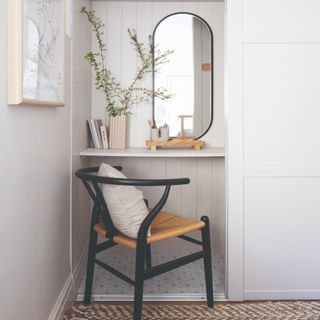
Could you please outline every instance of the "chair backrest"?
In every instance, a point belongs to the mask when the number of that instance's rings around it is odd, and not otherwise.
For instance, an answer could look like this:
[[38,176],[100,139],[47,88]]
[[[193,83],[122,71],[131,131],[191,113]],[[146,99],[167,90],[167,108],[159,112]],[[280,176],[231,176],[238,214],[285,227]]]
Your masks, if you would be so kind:
[[[85,168],[77,170],[75,174],[78,178],[80,178],[94,203],[92,215],[92,223],[95,224],[99,223],[101,218],[107,230],[107,238],[111,239],[120,232],[115,228],[113,223],[109,212],[108,207],[104,199],[103,195],[99,186],[99,180],[102,178],[98,176],[99,167],[88,167],[90,168]],[[113,167],[121,172],[122,167],[118,166]],[[108,184],[112,184],[112,180],[111,182]],[[108,183],[107,181],[103,183]]]
[[[97,174],[99,167],[90,167],[77,170],[75,174],[77,177],[81,179],[94,203],[92,219],[92,224],[99,223],[99,220],[102,219],[107,230],[107,237],[112,240],[119,232],[113,224],[108,208],[99,185],[100,184],[122,185],[127,186],[164,186],[165,188],[164,192],[158,203],[156,204],[142,223],[138,233],[138,239],[144,239],[151,224],[156,215],[160,212],[166,202],[172,185],[181,185],[191,183],[189,178],[159,179],[139,179],[117,178],[104,177]],[[122,168],[118,166],[113,167],[121,172]]]

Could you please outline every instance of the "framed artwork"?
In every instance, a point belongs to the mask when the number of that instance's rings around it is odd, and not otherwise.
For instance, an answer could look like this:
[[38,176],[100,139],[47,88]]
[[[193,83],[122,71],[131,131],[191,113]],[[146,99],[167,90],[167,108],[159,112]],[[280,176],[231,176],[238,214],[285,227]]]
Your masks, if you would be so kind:
[[65,0],[7,0],[8,12],[7,59],[7,103],[11,105],[36,105],[63,106],[65,102],[65,17],[66,11],[65,4]]

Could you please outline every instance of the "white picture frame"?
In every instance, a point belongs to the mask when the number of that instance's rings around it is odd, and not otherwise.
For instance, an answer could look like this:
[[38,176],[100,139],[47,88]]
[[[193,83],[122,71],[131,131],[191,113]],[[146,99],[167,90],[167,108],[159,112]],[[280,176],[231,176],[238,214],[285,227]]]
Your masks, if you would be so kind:
[[13,105],[65,106],[65,53],[66,47],[65,42],[66,32],[65,28],[66,20],[66,5],[65,0],[7,0],[8,15],[7,46],[7,104]]

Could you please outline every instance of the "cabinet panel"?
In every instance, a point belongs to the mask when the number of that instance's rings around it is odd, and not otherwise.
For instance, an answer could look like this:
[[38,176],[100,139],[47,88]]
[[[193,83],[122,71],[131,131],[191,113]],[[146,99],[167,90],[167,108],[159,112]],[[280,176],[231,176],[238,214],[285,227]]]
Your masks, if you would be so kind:
[[319,230],[320,220],[320,178],[246,178],[244,186],[245,190],[244,241],[245,255],[244,253],[245,269],[244,278],[245,298],[249,299],[296,298],[320,298],[320,280],[319,276],[320,260],[319,250],[320,236]]
[[[320,50],[320,44],[308,44],[304,45],[290,44],[270,44],[268,45],[245,45],[244,50],[244,157],[246,166],[251,165],[259,165],[264,166],[282,164],[288,165],[300,164],[304,166],[320,164],[320,128],[319,124],[320,114],[320,92],[319,88],[320,78],[320,66],[319,62]],[[293,170],[291,175],[296,175]]]
[[258,43],[265,42],[320,42],[320,22],[319,18],[320,12],[320,2],[316,0],[243,0],[243,7],[244,31],[244,38],[245,42],[254,42]]

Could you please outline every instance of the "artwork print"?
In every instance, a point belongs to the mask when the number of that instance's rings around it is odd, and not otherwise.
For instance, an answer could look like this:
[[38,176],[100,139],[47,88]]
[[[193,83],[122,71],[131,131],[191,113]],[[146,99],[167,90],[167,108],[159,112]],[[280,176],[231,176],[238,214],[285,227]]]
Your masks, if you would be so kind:
[[63,102],[64,72],[64,35],[62,5],[62,0],[23,0],[23,80],[23,99]]

